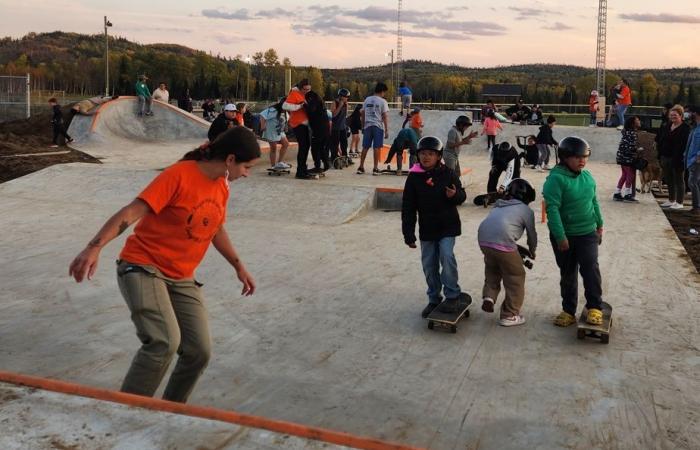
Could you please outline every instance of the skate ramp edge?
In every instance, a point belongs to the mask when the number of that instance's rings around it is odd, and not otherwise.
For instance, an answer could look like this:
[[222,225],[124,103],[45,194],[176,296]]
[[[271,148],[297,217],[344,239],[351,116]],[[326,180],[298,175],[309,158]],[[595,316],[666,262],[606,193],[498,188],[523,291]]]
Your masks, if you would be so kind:
[[0,371],[0,382],[58,393],[125,405],[130,407],[175,414],[197,418],[206,419],[259,429],[264,429],[277,433],[300,437],[306,439],[355,448],[363,449],[390,450],[417,450],[417,448],[373,438],[353,435],[338,431],[236,412],[234,411],[174,402],[72,383],[3,371]]
[[[384,211],[400,211],[402,207],[403,188],[382,187],[378,187],[375,189],[374,202],[374,208]],[[471,186],[472,174],[473,170],[470,168],[462,168],[460,177],[464,188]]]

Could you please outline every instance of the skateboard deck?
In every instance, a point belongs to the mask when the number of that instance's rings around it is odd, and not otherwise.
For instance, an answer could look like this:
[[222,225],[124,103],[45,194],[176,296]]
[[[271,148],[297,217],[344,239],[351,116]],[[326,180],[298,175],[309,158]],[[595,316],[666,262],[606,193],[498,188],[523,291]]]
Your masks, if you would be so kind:
[[[381,173],[385,175],[397,175],[397,170],[392,170],[384,169],[380,171],[382,172]],[[404,175],[406,176],[408,175],[408,171],[404,170],[402,170],[400,175]]]
[[612,322],[612,307],[608,303],[604,302],[602,303],[603,321],[603,325],[593,325],[586,322],[586,317],[587,309],[583,310],[579,318],[577,325],[577,339],[583,339],[586,337],[591,337],[599,339],[604,344],[609,344],[609,335]]
[[273,175],[280,176],[284,174],[289,174],[291,173],[290,169],[279,169],[269,168],[267,169],[268,175],[272,176]]
[[457,323],[463,318],[469,317],[469,309],[473,302],[471,296],[465,293],[461,293],[459,300],[459,307],[457,311],[448,313],[441,311],[439,306],[433,310],[427,318],[429,329],[434,329],[435,324],[448,328],[452,334],[457,332]]
[[523,265],[528,269],[532,269],[533,265],[532,259],[533,261],[533,259],[529,249],[520,245],[517,245],[517,248],[520,255],[523,261]]

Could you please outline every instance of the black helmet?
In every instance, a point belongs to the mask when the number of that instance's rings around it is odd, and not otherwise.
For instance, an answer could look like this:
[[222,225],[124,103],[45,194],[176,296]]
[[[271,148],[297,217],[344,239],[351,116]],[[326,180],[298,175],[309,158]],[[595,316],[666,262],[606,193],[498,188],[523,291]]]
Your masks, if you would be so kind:
[[350,92],[348,89],[342,88],[340,89],[339,89],[337,93],[338,97],[350,97]]
[[536,194],[534,189],[530,183],[524,179],[520,178],[514,178],[508,185],[506,189],[507,195],[511,198],[519,200],[524,203],[528,204],[535,200]]
[[457,117],[456,122],[456,126],[471,126],[472,124],[471,120],[467,116],[463,115],[461,115]]
[[589,144],[582,138],[574,136],[564,138],[559,144],[558,149],[558,156],[560,160],[573,156],[590,156],[591,152]]
[[431,150],[441,153],[443,149],[443,145],[439,138],[432,136],[427,136],[420,139],[418,143],[417,151],[424,150],[424,149]]

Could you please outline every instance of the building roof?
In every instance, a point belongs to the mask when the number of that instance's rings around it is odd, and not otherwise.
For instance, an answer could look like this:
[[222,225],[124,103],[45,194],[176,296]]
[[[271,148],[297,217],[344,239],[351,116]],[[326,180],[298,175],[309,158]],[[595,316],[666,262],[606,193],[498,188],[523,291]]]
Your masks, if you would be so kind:
[[483,96],[510,96],[517,97],[521,96],[522,92],[522,86],[518,84],[487,84],[483,86],[481,94]]

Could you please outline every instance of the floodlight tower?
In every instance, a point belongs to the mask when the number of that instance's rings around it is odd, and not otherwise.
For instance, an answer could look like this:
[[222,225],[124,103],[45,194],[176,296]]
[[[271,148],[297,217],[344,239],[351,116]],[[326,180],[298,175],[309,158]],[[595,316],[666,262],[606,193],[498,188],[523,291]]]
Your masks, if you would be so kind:
[[606,83],[605,79],[606,65],[606,39],[607,17],[607,0],[599,0],[598,21],[597,41],[596,62],[596,89],[603,98],[606,94]]
[[402,78],[402,27],[401,20],[402,0],[398,0],[397,28],[397,36],[396,69],[396,88],[398,93],[398,85]]

